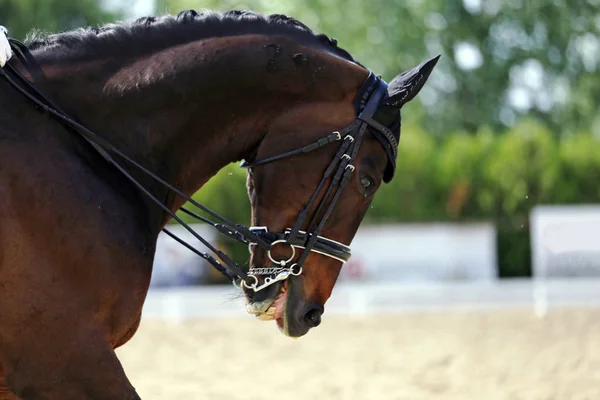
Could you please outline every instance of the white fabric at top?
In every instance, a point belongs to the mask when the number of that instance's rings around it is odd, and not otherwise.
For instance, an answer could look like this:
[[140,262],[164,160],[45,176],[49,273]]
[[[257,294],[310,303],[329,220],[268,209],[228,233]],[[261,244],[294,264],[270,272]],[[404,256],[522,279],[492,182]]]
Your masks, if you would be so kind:
[[0,25],[0,68],[4,66],[8,61],[11,58],[12,54],[9,42],[7,36],[7,29]]

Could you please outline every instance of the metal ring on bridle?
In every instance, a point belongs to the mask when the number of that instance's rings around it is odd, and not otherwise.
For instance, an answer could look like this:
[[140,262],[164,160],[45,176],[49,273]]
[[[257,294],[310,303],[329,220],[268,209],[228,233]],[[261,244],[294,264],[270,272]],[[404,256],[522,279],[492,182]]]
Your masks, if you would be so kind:
[[[273,263],[278,264],[282,266],[284,266],[290,262],[292,261],[296,254],[296,252],[295,247],[290,244],[285,240],[277,240],[271,243],[271,247],[268,251],[267,253],[269,258]],[[284,243],[289,245],[292,250],[292,254],[289,259],[285,260],[277,261],[272,257],[271,251],[275,245],[280,243]]]
[[298,265],[299,264],[295,263],[291,265],[289,269],[291,275],[296,276],[302,275],[301,274],[303,270],[303,267],[301,266],[300,265],[299,268],[298,272],[294,272],[294,267],[298,266]]
[[250,289],[256,288],[255,287],[259,284],[258,279],[256,276],[252,275],[248,275],[248,277],[250,277],[254,279],[254,283],[248,285],[245,280],[242,279],[240,285],[240,286],[249,288]]
[[344,140],[351,140],[349,141],[354,142],[354,137],[353,137],[350,135],[346,135],[344,138]]

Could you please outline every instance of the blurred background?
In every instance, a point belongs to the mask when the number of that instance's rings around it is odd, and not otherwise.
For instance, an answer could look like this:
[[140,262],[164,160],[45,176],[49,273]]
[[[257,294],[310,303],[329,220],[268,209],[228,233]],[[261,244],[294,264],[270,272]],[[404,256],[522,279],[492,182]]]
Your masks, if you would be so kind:
[[[243,315],[243,303],[221,277],[194,255],[170,239],[160,236],[151,288],[140,333],[122,352],[124,364],[145,398],[276,398],[316,398],[445,399],[600,399],[600,350],[596,344],[600,338],[600,131],[600,0],[245,0],[0,0],[0,23],[8,27],[13,37],[23,39],[34,30],[53,32],[191,9],[250,9],[265,13],[285,13],[332,37],[362,63],[388,80],[430,57],[441,54],[441,60],[419,97],[405,108],[395,180],[380,189],[354,241],[352,260],[345,266],[328,306],[323,325],[297,343],[279,336],[273,324],[260,324]],[[193,197],[233,221],[249,224],[250,209],[245,188],[245,170],[230,164]],[[249,260],[247,250],[198,225],[199,232],[244,264]],[[258,363],[267,363],[273,393],[239,389],[257,386],[257,378],[246,373]],[[240,360],[250,348],[264,351],[246,365]],[[295,386],[297,373],[304,374],[302,387]],[[178,382],[167,388],[160,382],[167,378]],[[328,367],[319,364],[327,353]],[[235,374],[237,384],[225,383]],[[208,326],[197,318],[213,321]]]

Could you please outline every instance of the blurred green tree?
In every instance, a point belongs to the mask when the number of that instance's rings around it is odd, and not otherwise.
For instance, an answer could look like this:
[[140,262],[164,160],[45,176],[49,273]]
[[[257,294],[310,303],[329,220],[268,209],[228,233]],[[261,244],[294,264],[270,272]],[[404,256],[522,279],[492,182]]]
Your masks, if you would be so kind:
[[0,0],[0,23],[8,28],[12,37],[23,41],[29,33],[35,31],[59,32],[89,25],[96,26],[111,22],[120,16],[116,13],[107,11],[102,8],[100,0]]

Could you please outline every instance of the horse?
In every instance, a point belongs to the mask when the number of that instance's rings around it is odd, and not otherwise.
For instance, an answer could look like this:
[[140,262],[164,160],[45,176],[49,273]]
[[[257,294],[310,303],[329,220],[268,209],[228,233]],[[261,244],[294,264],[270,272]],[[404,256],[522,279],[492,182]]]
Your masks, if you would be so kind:
[[395,77],[389,84],[362,65],[327,35],[317,34],[296,19],[282,15],[264,16],[250,11],[198,12],[191,11],[31,38],[10,61],[0,75],[0,383],[1,399],[140,399],[114,352],[137,332],[150,281],[156,241],[159,234],[194,193],[224,166],[241,161],[247,170],[247,188],[252,210],[252,228],[226,222],[213,225],[223,232],[250,245],[250,271],[243,270],[222,252],[217,254],[222,261],[201,254],[228,275],[239,278],[249,312],[260,319],[273,320],[287,336],[300,337],[318,325],[343,263],[350,256],[349,246],[378,188],[393,178],[400,132],[400,109],[420,92],[440,56],[435,57]]

